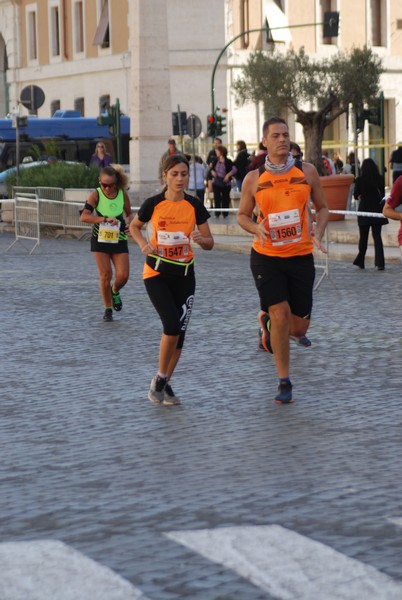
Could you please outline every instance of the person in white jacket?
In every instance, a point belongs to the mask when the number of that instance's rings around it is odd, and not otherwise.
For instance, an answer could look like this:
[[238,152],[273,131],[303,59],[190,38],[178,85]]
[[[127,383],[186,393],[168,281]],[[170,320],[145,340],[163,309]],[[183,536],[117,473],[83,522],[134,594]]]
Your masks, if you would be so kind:
[[202,158],[196,155],[190,160],[189,179],[189,191],[195,194],[202,203],[204,203],[205,189],[205,181],[207,174],[208,169],[207,165],[203,163]]

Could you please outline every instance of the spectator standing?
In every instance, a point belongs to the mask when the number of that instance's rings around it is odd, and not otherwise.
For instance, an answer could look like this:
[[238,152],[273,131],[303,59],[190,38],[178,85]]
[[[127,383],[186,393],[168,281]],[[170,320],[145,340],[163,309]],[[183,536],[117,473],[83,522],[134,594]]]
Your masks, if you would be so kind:
[[166,159],[170,156],[177,154],[183,155],[184,156],[182,152],[180,152],[176,145],[176,141],[173,137],[168,140],[168,148],[163,154],[159,162],[158,173],[158,178],[161,185],[163,185],[163,177],[162,173],[163,169],[163,165]]
[[335,167],[336,173],[338,174],[342,174],[343,172],[343,170],[344,164],[340,154],[336,151],[334,151],[333,160]]
[[291,141],[290,144],[290,151],[293,157],[297,160],[302,160],[303,158],[303,153],[299,145],[295,142]]
[[[356,178],[354,190],[354,198],[359,201],[358,212],[382,213],[382,200],[385,194],[384,179],[380,174],[377,165],[370,157],[363,161],[361,168],[361,174]],[[381,231],[382,225],[389,222],[385,219],[376,217],[362,216],[358,216],[359,235],[358,254],[352,263],[361,269],[365,269],[365,257],[367,249],[369,232],[371,227],[375,250],[375,265],[378,270],[384,270],[385,265],[383,244],[381,236]]]
[[387,199],[383,208],[383,215],[387,218],[389,218],[400,222],[400,226],[398,232],[398,242],[401,252],[401,261],[402,259],[402,211],[396,210],[400,207],[402,207],[402,177],[398,177],[392,187],[391,194]]
[[[345,164],[343,168],[343,174],[351,174],[355,176],[356,169],[355,156],[355,152],[350,152],[347,156]],[[356,210],[354,199],[353,200],[355,182],[354,184],[354,180],[350,186],[348,195],[347,204],[347,210]]]
[[249,156],[249,161],[247,169],[248,172],[257,169],[264,164],[267,154],[267,150],[261,141],[258,148],[253,155]]
[[[215,209],[227,209],[229,208],[230,200],[231,182],[232,176],[236,174],[237,170],[232,161],[232,160],[227,157],[227,148],[221,145],[216,148],[217,158],[218,158],[211,172],[213,178],[212,183]],[[228,211],[223,210],[222,214],[225,219],[228,215]],[[220,217],[221,211],[217,210],[216,217]]]
[[249,155],[246,144],[243,140],[236,141],[237,154],[235,159],[234,164],[237,170],[235,177],[238,191],[241,191],[242,185],[243,180],[247,173],[247,169],[249,162]]
[[90,164],[96,164],[100,170],[107,166],[110,166],[112,162],[112,156],[106,152],[106,148],[104,142],[98,142],[96,146],[95,151],[90,160]]
[[[207,175],[206,180],[207,178],[207,189],[208,193],[213,193],[212,182],[212,176],[211,172],[217,160],[217,156],[216,149],[218,146],[222,145],[222,139],[219,137],[215,137],[213,141],[213,148],[209,152],[206,161],[208,169]],[[212,202],[211,205],[212,207]]]
[[208,169],[199,156],[195,156],[190,162],[189,179],[189,191],[195,192],[195,194],[202,203],[204,203],[205,189],[205,180],[207,173]]
[[216,148],[221,145],[222,145],[222,139],[218,137],[215,137],[213,141],[213,147],[209,152],[206,160],[207,166],[211,169],[214,165],[217,159],[217,157]]
[[356,159],[355,152],[350,152],[347,157],[346,161],[347,165],[345,165],[343,172],[345,174],[352,174],[356,177],[357,170],[359,169],[359,164],[358,162],[356,166]]
[[329,158],[328,151],[324,150],[323,153],[322,157],[326,174],[327,175],[335,175],[336,173],[334,162]]
[[397,149],[393,151],[390,157],[389,161],[390,167],[392,171],[392,179],[394,183],[401,174],[402,176],[402,145],[399,145]]

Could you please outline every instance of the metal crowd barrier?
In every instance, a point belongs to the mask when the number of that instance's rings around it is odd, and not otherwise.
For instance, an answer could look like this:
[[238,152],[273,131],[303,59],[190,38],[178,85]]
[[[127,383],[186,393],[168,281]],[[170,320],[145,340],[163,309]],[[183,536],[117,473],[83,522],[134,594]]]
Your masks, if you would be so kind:
[[36,193],[23,193],[21,192],[14,197],[14,213],[15,239],[10,246],[7,247],[5,251],[6,252],[19,241],[26,248],[22,240],[31,240],[35,242],[29,253],[30,255],[40,243],[39,199]]
[[328,242],[328,229],[326,228],[322,242],[322,244],[326,250],[326,252],[323,252],[314,245],[314,263],[315,267],[318,277],[315,282],[314,290],[318,289],[318,288],[325,277],[329,277],[329,260],[328,251],[329,247]]
[[56,238],[65,235],[73,235],[79,239],[91,233],[91,225],[80,221],[80,211],[83,207],[83,202],[75,202],[65,201],[65,190],[61,188],[50,188],[45,187],[31,188],[17,186],[13,188],[14,198],[6,201],[13,203],[13,211],[15,230],[15,240],[5,251],[7,252],[16,242],[26,239],[34,240],[35,244],[29,253],[30,255],[40,244],[41,232],[46,226],[63,230],[56,234]]

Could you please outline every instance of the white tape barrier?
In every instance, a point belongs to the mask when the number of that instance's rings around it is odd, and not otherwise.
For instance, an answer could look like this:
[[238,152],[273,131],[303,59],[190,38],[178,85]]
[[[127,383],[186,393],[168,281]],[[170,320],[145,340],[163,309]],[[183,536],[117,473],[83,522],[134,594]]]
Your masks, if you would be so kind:
[[384,218],[384,215],[381,213],[376,213],[360,211],[356,211],[336,210],[329,210],[329,213],[332,214],[349,215],[359,217],[359,216],[379,218]]
[[[372,217],[383,218],[384,215],[382,213],[362,212],[358,211],[336,210],[329,210],[329,214],[334,214],[354,216],[358,217],[359,216]],[[217,212],[221,213],[224,212],[233,213],[237,213],[239,209],[237,208],[224,208],[226,209],[220,208],[219,209],[213,208],[207,208],[208,212],[212,213]],[[313,215],[315,212],[313,209]]]

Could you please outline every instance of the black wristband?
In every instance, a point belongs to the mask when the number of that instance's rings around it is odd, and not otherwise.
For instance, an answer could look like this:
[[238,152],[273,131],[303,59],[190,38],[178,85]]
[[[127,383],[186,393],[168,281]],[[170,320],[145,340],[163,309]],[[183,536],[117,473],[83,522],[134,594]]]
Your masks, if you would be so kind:
[[107,218],[105,217],[104,216],[104,221],[102,222],[106,223],[107,222]]

